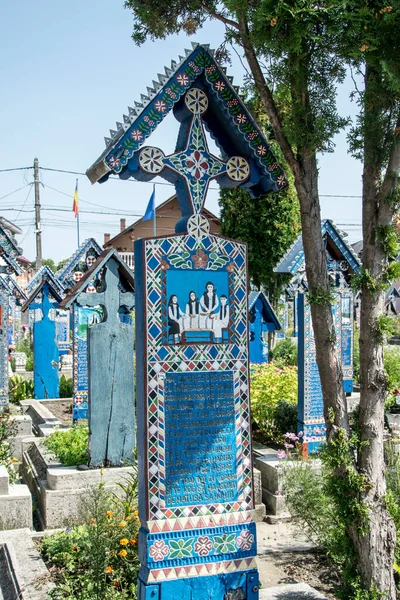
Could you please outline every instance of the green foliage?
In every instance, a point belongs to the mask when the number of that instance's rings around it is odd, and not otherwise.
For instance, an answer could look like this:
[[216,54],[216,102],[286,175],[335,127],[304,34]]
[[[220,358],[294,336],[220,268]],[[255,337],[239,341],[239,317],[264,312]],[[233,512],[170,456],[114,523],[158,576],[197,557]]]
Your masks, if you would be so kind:
[[45,447],[57,457],[64,466],[74,466],[82,464],[87,464],[89,458],[88,449],[88,428],[84,426],[78,425],[66,430],[59,429],[43,440]]
[[[297,412],[297,368],[290,366],[279,368],[272,364],[252,365],[250,376],[251,404],[253,418],[264,435],[271,440],[281,441],[283,434],[287,431],[293,430],[293,426],[285,428],[287,423],[293,423],[294,410],[290,409],[288,405],[294,406]],[[296,417],[295,428],[298,421]]]
[[34,392],[34,385],[33,381],[25,380],[23,376],[19,374],[16,374],[9,378],[9,398],[11,403],[16,403],[20,401],[33,398]]
[[269,297],[273,300],[279,297],[281,287],[288,279],[287,275],[277,274],[273,270],[279,260],[290,246],[298,234],[299,230],[299,213],[297,197],[292,189],[275,194],[273,203],[268,196],[264,196],[254,202],[247,191],[240,188],[231,189],[221,190],[220,195],[221,217],[221,233],[226,236],[238,239],[248,244],[248,257],[249,275],[254,284],[258,289],[262,286],[267,290]]
[[310,304],[329,305],[333,304],[335,302],[335,298],[331,290],[325,290],[322,288],[318,288],[313,292],[310,290],[307,294],[307,299]]
[[399,246],[397,233],[395,227],[392,225],[388,225],[384,226],[380,226],[377,231],[377,238],[389,260],[395,261],[399,253]]
[[400,348],[396,346],[386,346],[384,349],[384,366],[387,378],[386,383],[386,387],[389,392],[396,388],[400,388]]
[[359,346],[360,330],[354,326],[354,345],[353,364],[354,380],[358,385],[360,382],[360,350]]
[[13,466],[17,459],[13,457],[10,440],[17,434],[17,424],[8,411],[4,408],[0,408],[0,465],[5,466],[8,472],[11,483],[14,483],[18,478]]
[[269,353],[269,357],[270,361],[275,363],[279,363],[279,366],[297,366],[298,354],[298,348],[296,344],[290,338],[286,338],[279,341],[273,349]]
[[[128,496],[118,499],[101,485],[97,488],[92,489],[82,505],[83,525],[71,528],[42,538],[40,548],[42,555],[53,567],[52,571],[55,575],[56,588],[49,594],[55,600],[78,598],[82,600],[104,599],[109,600],[115,598],[137,600],[136,587],[139,568],[138,547],[138,535],[139,523],[136,494],[128,490]],[[134,474],[132,481],[136,478]]]
[[59,382],[60,388],[60,398],[71,398],[72,396],[72,380],[71,378],[67,379],[64,374],[62,375]]

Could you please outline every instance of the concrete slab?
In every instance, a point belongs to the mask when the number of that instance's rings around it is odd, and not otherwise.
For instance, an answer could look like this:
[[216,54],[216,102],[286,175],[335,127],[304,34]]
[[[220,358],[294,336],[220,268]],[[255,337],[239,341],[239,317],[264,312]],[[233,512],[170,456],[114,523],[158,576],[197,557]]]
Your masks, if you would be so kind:
[[259,595],[259,600],[327,600],[326,596],[322,595],[316,590],[307,584],[301,583],[299,584],[290,584],[271,588],[261,589]]
[[0,595],[6,600],[46,600],[49,596],[49,592],[55,586],[50,580],[48,571],[37,550],[30,531],[26,528],[12,531],[0,533]]
[[305,536],[300,534],[297,528],[291,522],[279,523],[273,525],[264,522],[256,524],[257,532],[257,553],[260,555],[276,552],[306,552],[316,548]]

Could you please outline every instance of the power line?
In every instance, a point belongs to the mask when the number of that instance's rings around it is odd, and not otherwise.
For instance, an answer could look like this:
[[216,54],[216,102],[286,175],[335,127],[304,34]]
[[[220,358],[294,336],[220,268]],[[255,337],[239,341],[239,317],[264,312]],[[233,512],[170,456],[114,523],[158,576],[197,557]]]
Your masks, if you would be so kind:
[[33,169],[33,166],[29,166],[25,167],[12,168],[6,169],[0,169],[0,172],[4,172],[17,171],[22,170]]
[[8,193],[0,198],[0,200],[1,200],[11,195],[12,195],[25,188],[32,185],[32,183],[29,183],[13,191]]
[[32,188],[33,184],[31,183],[27,185],[31,186],[30,187],[27,195],[26,196],[22,206],[17,215],[15,219],[15,221],[17,221],[19,216],[23,210],[25,205],[32,190]]

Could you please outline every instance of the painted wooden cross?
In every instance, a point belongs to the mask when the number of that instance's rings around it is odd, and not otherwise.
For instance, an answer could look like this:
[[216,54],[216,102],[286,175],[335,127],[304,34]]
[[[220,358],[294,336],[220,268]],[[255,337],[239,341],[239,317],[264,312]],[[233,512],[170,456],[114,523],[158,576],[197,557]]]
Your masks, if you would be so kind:
[[40,290],[42,294],[42,299],[40,302],[28,301],[30,309],[34,310],[38,309],[42,311],[42,319],[34,322],[33,331],[34,371],[34,395],[36,399],[59,398],[59,375],[58,370],[59,352],[56,333],[56,322],[49,316],[50,310],[58,307],[58,303],[61,298],[55,301],[51,301],[49,297],[54,296],[54,290],[51,289],[48,283],[43,283],[34,295],[36,297]]
[[119,465],[125,460],[132,457],[132,450],[135,446],[134,427],[134,385],[133,362],[134,343],[132,325],[120,321],[119,310],[124,307],[129,310],[134,306],[134,294],[130,292],[122,292],[119,288],[120,280],[119,269],[120,263],[112,256],[104,265],[105,272],[104,279],[106,289],[102,292],[81,293],[74,299],[78,305],[87,307],[104,306],[105,318],[101,323],[94,324],[88,328],[89,415],[89,433],[90,466],[100,466]]

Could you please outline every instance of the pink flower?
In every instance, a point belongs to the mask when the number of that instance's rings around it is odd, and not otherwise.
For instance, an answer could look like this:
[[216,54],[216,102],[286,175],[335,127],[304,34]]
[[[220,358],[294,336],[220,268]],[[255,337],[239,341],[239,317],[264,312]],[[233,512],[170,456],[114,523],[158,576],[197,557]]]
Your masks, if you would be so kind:
[[287,457],[287,455],[285,451],[283,450],[279,450],[278,449],[277,454],[278,459],[283,459]]
[[302,435],[304,435],[302,431],[301,431],[297,433],[299,439],[300,438],[304,436]]
[[155,561],[160,561],[164,559],[168,554],[169,553],[169,549],[168,547],[163,540],[156,540],[150,548],[150,556],[154,558]]
[[194,548],[195,552],[201,556],[205,556],[209,554],[211,552],[213,544],[212,543],[211,539],[207,536],[200,536],[196,542],[195,543]]
[[249,530],[245,530],[241,532],[236,541],[237,547],[241,548],[242,551],[245,551],[250,550],[254,542],[254,536]]
[[208,256],[203,250],[199,249],[198,249],[195,255],[192,256],[192,260],[194,264],[195,269],[206,268],[208,260]]
[[294,445],[289,443],[286,443],[284,444],[285,448],[289,449],[290,448],[294,448]]

